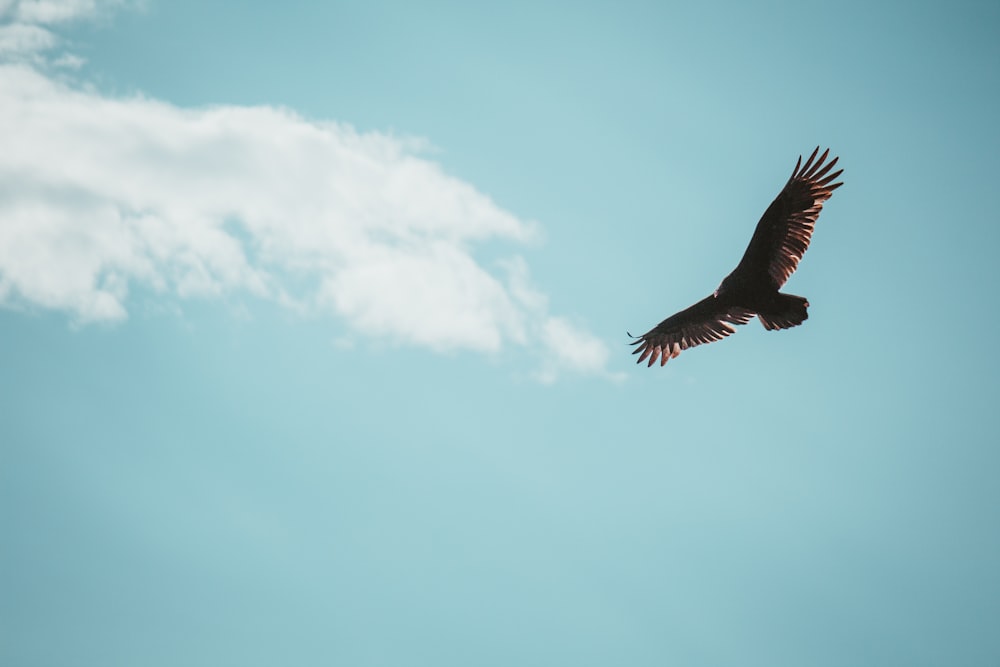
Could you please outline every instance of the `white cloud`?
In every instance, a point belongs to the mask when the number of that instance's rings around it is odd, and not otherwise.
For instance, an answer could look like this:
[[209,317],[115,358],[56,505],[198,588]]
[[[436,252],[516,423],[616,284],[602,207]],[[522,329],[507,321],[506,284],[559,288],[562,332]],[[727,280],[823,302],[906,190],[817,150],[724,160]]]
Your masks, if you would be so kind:
[[77,55],[68,53],[65,53],[54,59],[51,63],[54,67],[75,70],[82,68],[85,63],[85,59]]
[[491,267],[476,261],[474,248],[486,243],[524,244],[536,238],[536,229],[421,155],[425,142],[375,132],[361,133],[337,122],[313,122],[278,108],[222,106],[189,110],[143,97],[113,98],[48,77],[39,67],[81,68],[82,58],[59,51],[53,24],[90,17],[104,9],[134,3],[127,0],[0,0],[0,71],[0,305],[24,305],[65,311],[80,323],[127,320],[130,287],[140,286],[158,293],[216,298],[243,291],[294,309],[332,312],[365,336],[442,351],[466,349],[492,354],[511,345],[528,347],[544,359],[541,380],[550,381],[563,370],[606,375],[607,349],[599,339],[548,312],[548,299],[531,283],[526,262],[515,254]]
[[36,25],[21,23],[13,23],[0,26],[0,55],[10,56],[24,54],[31,54],[52,48],[56,43],[56,37],[48,30]]
[[605,371],[609,357],[609,350],[603,341],[581,328],[575,326],[563,317],[546,316],[540,326],[540,337],[542,345],[547,352],[545,364],[537,376],[541,381],[546,383],[554,381],[562,369],[570,367],[582,373],[602,375],[617,381],[623,380],[625,375]]
[[367,339],[372,337],[439,350],[466,349],[491,353],[511,345],[528,347],[547,359],[543,380],[567,369],[602,375],[608,356],[603,343],[566,320],[548,315],[548,299],[531,285],[525,260],[514,256],[492,268],[477,261],[473,250],[486,242],[522,245],[536,237],[535,228],[419,154],[420,143],[376,132],[362,133],[335,122],[310,122],[286,110],[267,107],[184,109],[144,97],[111,98],[56,81],[27,65],[0,65],[0,236],[0,303],[33,305],[65,311],[81,322],[127,319],[129,286],[142,286],[166,294],[219,297],[241,291],[299,307],[332,311]]
[[112,9],[129,3],[125,0],[8,0],[6,9],[0,5],[0,16],[11,14],[16,20],[24,23],[51,24],[82,18],[89,18],[103,9]]
[[463,347],[490,352],[500,350],[505,340],[526,343],[525,321],[529,314],[518,309],[503,284],[477,264],[463,248],[443,240],[432,240],[423,246],[403,247],[376,245],[361,250],[341,269],[324,279],[321,296],[364,331],[386,332],[435,349]]
[[[0,58],[10,61],[22,60],[42,65],[48,63],[45,53],[59,47],[60,40],[52,28],[71,21],[89,19],[117,8],[127,6],[140,6],[143,0],[0,0]],[[83,60],[75,54],[63,53],[50,63],[57,67],[76,69],[82,65]]]

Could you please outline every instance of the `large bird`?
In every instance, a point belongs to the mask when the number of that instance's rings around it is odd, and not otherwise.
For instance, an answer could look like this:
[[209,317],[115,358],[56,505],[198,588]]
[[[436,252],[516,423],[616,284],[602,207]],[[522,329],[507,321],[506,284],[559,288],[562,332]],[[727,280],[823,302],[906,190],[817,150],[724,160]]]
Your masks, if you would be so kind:
[[640,354],[637,364],[647,359],[650,367],[659,359],[661,366],[685,349],[719,340],[735,332],[733,325],[744,325],[756,315],[767,330],[785,329],[799,325],[808,318],[806,298],[778,291],[795,270],[809,245],[815,224],[824,203],[842,183],[832,183],[844,170],[829,173],[839,158],[826,162],[829,150],[824,151],[817,160],[818,146],[803,166],[801,155],[789,180],[761,218],[741,261],[712,294],[686,309],[672,315],[630,344],[638,346],[632,354]]

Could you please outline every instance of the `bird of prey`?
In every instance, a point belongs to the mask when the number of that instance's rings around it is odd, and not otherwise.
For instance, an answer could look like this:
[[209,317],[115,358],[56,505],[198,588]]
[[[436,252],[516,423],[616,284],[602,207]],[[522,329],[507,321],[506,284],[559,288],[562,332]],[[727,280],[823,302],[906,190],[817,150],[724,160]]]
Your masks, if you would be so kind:
[[744,325],[756,315],[767,330],[785,329],[799,325],[808,318],[806,298],[778,291],[795,270],[809,245],[815,224],[825,202],[843,182],[832,183],[844,170],[830,173],[839,158],[826,162],[828,149],[820,155],[818,146],[803,166],[801,155],[789,180],[762,216],[741,261],[712,294],[691,306],[669,317],[630,344],[637,346],[633,353],[639,355],[637,363],[647,360],[650,367],[659,359],[661,366],[684,350],[705,343],[717,341],[735,332],[733,325]]

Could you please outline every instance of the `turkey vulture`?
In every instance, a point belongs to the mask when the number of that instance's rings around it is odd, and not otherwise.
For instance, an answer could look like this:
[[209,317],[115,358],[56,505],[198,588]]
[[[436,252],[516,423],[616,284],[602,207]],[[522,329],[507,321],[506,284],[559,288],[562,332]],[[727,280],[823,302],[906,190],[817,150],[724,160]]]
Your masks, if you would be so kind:
[[809,245],[814,226],[824,203],[842,183],[832,183],[844,170],[829,173],[839,158],[826,163],[829,149],[817,158],[818,146],[803,166],[801,155],[789,180],[761,218],[741,261],[712,294],[692,306],[669,317],[630,344],[639,346],[632,353],[640,355],[637,364],[647,359],[649,367],[659,359],[661,366],[685,349],[719,340],[735,332],[733,325],[747,324],[756,314],[767,331],[797,326],[807,319],[808,300],[778,291],[794,271]]

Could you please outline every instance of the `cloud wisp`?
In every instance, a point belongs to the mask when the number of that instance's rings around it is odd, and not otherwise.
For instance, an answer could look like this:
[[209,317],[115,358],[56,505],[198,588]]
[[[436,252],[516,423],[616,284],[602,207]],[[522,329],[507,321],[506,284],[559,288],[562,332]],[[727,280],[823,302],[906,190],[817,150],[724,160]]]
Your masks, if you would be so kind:
[[44,53],[57,45],[59,40],[54,30],[56,26],[75,20],[91,18],[96,15],[125,5],[134,4],[140,0],[0,0],[0,57],[40,62]]
[[[547,382],[566,370],[607,376],[608,350],[602,341],[563,318],[549,314],[547,299],[531,286],[526,262],[515,254],[493,267],[478,261],[473,250],[485,244],[524,245],[536,236],[534,228],[421,154],[421,142],[376,132],[362,133],[337,122],[314,122],[280,108],[227,106],[187,109],[140,96],[114,98],[49,77],[38,64],[10,58],[0,65],[0,251],[0,304],[35,306],[67,312],[78,322],[122,321],[128,317],[130,288],[142,287],[163,294],[220,298],[242,292],[292,306],[333,313],[362,335],[443,351],[462,349],[493,353],[512,345],[528,348],[546,360],[538,378]],[[23,55],[50,48],[55,37],[41,24],[93,12],[96,2],[42,1],[0,5],[0,14],[20,18],[4,27],[42,31],[11,46]]]

